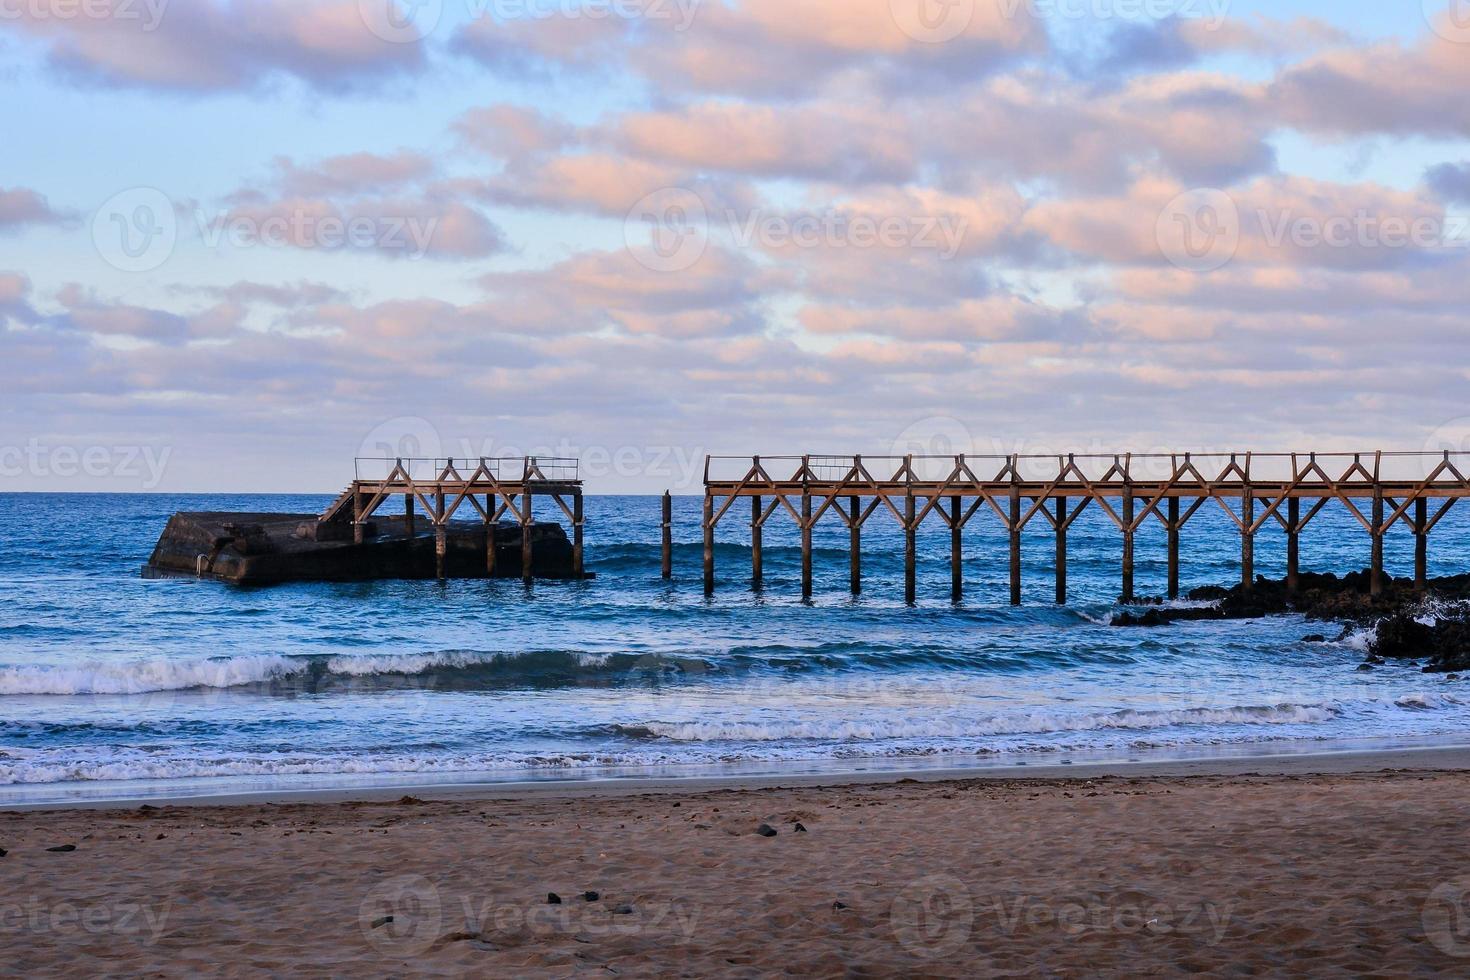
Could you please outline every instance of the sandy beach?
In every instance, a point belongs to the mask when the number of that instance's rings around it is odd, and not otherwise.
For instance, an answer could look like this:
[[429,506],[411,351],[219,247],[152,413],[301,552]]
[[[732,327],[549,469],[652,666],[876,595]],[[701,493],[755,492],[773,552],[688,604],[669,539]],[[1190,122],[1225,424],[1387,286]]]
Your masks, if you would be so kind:
[[1338,972],[1372,976],[1461,975],[1470,967],[1470,935],[1460,924],[1470,880],[1470,772],[1403,768],[1413,757],[1369,771],[1364,758],[1273,763],[1203,776],[1143,769],[1065,779],[952,779],[774,787],[542,788],[425,798],[17,811],[0,814],[0,938],[8,968],[30,975],[302,974],[306,975],[697,976],[1256,975]]

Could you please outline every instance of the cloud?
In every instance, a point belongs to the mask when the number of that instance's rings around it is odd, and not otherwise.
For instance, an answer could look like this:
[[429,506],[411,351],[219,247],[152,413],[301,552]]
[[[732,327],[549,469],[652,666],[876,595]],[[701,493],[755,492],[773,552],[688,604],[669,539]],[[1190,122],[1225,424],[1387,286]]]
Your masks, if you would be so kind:
[[65,216],[52,208],[44,197],[35,191],[24,188],[0,188],[0,232],[35,225],[59,224],[66,220]]
[[1470,162],[1453,164],[1448,163],[1435,166],[1426,173],[1426,182],[1431,191],[1445,201],[1458,204],[1470,204]]
[[93,0],[89,7],[101,9],[106,15],[61,17],[44,5],[18,3],[6,23],[43,46],[53,67],[63,74],[94,84],[161,89],[195,93],[255,90],[273,80],[290,77],[316,90],[335,92],[380,85],[389,79],[423,70],[426,55],[420,43],[390,43],[370,31],[357,0]]

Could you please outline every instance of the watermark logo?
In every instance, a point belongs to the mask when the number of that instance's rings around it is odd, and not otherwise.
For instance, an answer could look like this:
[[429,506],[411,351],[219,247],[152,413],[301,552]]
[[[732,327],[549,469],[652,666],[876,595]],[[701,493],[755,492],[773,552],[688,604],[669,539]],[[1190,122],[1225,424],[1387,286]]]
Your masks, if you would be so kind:
[[138,445],[51,445],[32,437],[22,445],[0,445],[0,479],[29,479],[37,481],[110,480],[137,486],[144,490],[154,490],[161,484],[172,455],[172,448]]
[[162,938],[172,909],[170,905],[151,906],[133,902],[121,902],[104,905],[84,906],[66,902],[46,906],[33,898],[25,903],[0,901],[0,936],[58,937],[79,935],[96,936],[131,937],[146,946],[154,945]]
[[976,443],[972,430],[961,420],[947,416],[930,416],[908,425],[893,441],[890,448],[890,455],[897,457],[916,456],[952,457],[962,454],[970,454],[976,452]]
[[624,230],[625,242],[631,254],[645,267],[656,272],[676,272],[688,270],[701,259],[708,247],[709,235],[708,213],[703,200],[698,194],[684,188],[672,187],[653,191],[636,203],[626,216]]
[[121,271],[131,273],[150,272],[162,266],[173,254],[178,235],[178,222],[171,200],[159,190],[149,187],[134,187],[116,194],[99,208],[92,220],[92,238],[99,255],[109,264]]
[[[359,479],[385,479],[396,461],[402,459],[410,467],[410,460],[437,460],[444,456],[443,442],[436,426],[428,420],[418,416],[401,416],[379,423],[362,437],[356,456],[368,470],[359,473]],[[426,474],[412,471],[410,476],[419,477]],[[426,464],[420,463],[418,469],[422,469]]]
[[1110,21],[1117,20],[1144,22],[1177,19],[1203,22],[1208,31],[1217,31],[1227,20],[1232,0],[998,0],[1002,16],[1014,20],[1023,10],[1034,19]]
[[1470,957],[1470,877],[1463,877],[1439,885],[1430,892],[1421,912],[1421,920],[1426,936],[1435,947],[1447,955],[1464,958]]
[[1188,191],[1177,196],[1161,211],[1156,222],[1155,237],[1161,253],[1171,264],[1183,270],[1201,273],[1221,269],[1233,259],[1239,247],[1241,231],[1239,210],[1233,198],[1222,190],[1207,188]]
[[372,34],[385,42],[399,44],[412,44],[423,40],[437,28],[443,12],[443,0],[358,0],[359,14],[364,24]]
[[890,923],[896,938],[906,950],[924,959],[936,959],[954,955],[968,942],[973,928],[975,912],[969,888],[963,881],[948,875],[934,875],[912,883],[895,896],[890,911]]
[[940,44],[953,40],[964,34],[974,19],[977,0],[889,0],[890,13],[895,23],[904,34],[921,43]]
[[359,928],[366,941],[381,953],[396,956],[423,954],[432,946],[441,933],[443,913],[441,895],[434,883],[422,875],[402,875],[377,884],[365,895],[359,907]]
[[1448,41],[1459,44],[1470,44],[1470,0],[1422,0],[1423,10],[1426,20],[1435,34]]

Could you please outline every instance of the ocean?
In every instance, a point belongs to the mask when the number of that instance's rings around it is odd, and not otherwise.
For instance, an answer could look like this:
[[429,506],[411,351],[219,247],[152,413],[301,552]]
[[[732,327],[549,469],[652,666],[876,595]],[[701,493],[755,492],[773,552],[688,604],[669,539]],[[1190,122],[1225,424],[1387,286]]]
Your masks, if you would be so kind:
[[[909,769],[1157,759],[1470,743],[1470,699],[1461,683],[1405,663],[1360,672],[1368,633],[1288,616],[1252,621],[1185,623],[1157,630],[1107,626],[1119,589],[1120,535],[1094,507],[1069,533],[1071,606],[1055,607],[1050,530],[1037,520],[1023,540],[1025,606],[1009,607],[1006,532],[980,513],[966,533],[966,599],[949,601],[949,532],[936,519],[920,534],[918,605],[903,604],[901,533],[880,510],[864,530],[864,594],[847,593],[847,529],[835,518],[816,531],[816,591],[810,604],[800,600],[798,534],[774,517],[765,534],[765,588],[751,590],[746,521],[726,516],[717,548],[718,591],[703,592],[698,497],[675,498],[675,580],[659,577],[659,499],[652,497],[588,496],[587,582],[423,581],[240,588],[209,581],[141,578],[140,568],[175,510],[318,511],[331,496],[0,494],[0,803],[454,782]],[[1184,587],[1237,581],[1240,538],[1225,514],[1206,506],[1183,533]],[[1349,515],[1331,506],[1302,537],[1303,569],[1343,572],[1367,565],[1369,538]],[[1465,512],[1450,512],[1431,539],[1432,575],[1470,571]],[[1161,595],[1166,572],[1163,530],[1155,524],[1138,537],[1137,593]],[[1284,537],[1267,532],[1257,541],[1257,572],[1283,575]],[[1390,572],[1410,573],[1413,538],[1396,530],[1386,544]]]

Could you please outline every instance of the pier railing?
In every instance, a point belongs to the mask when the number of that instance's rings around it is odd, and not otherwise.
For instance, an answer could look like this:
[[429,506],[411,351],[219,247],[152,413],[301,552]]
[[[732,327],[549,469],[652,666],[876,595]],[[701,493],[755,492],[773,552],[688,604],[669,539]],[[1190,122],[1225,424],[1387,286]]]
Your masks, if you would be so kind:
[[1066,532],[1089,505],[1105,513],[1123,536],[1122,599],[1133,600],[1134,534],[1150,518],[1159,521],[1168,533],[1170,597],[1179,595],[1179,533],[1200,508],[1214,501],[1236,525],[1242,538],[1241,579],[1246,589],[1253,585],[1255,534],[1273,520],[1287,532],[1287,585],[1295,589],[1299,576],[1299,534],[1330,503],[1342,504],[1371,537],[1372,588],[1376,594],[1383,585],[1383,536],[1398,522],[1416,535],[1416,582],[1422,589],[1427,579],[1427,538],[1455,502],[1470,495],[1470,453],[1369,452],[1341,453],[1234,453],[892,456],[838,455],[707,457],[705,470],[704,573],[706,590],[714,590],[714,531],[739,498],[751,500],[752,581],[758,585],[762,576],[762,528],[779,511],[787,512],[801,532],[803,596],[812,593],[812,530],[829,511],[851,531],[850,579],[853,592],[861,591],[861,529],[880,509],[895,518],[905,535],[905,591],[910,603],[915,600],[915,534],[926,519],[938,520],[951,530],[952,597],[962,596],[962,531],[978,512],[993,512],[1010,532],[1011,602],[1021,603],[1020,533],[1033,519],[1042,519],[1056,533],[1057,602],[1066,602]]

